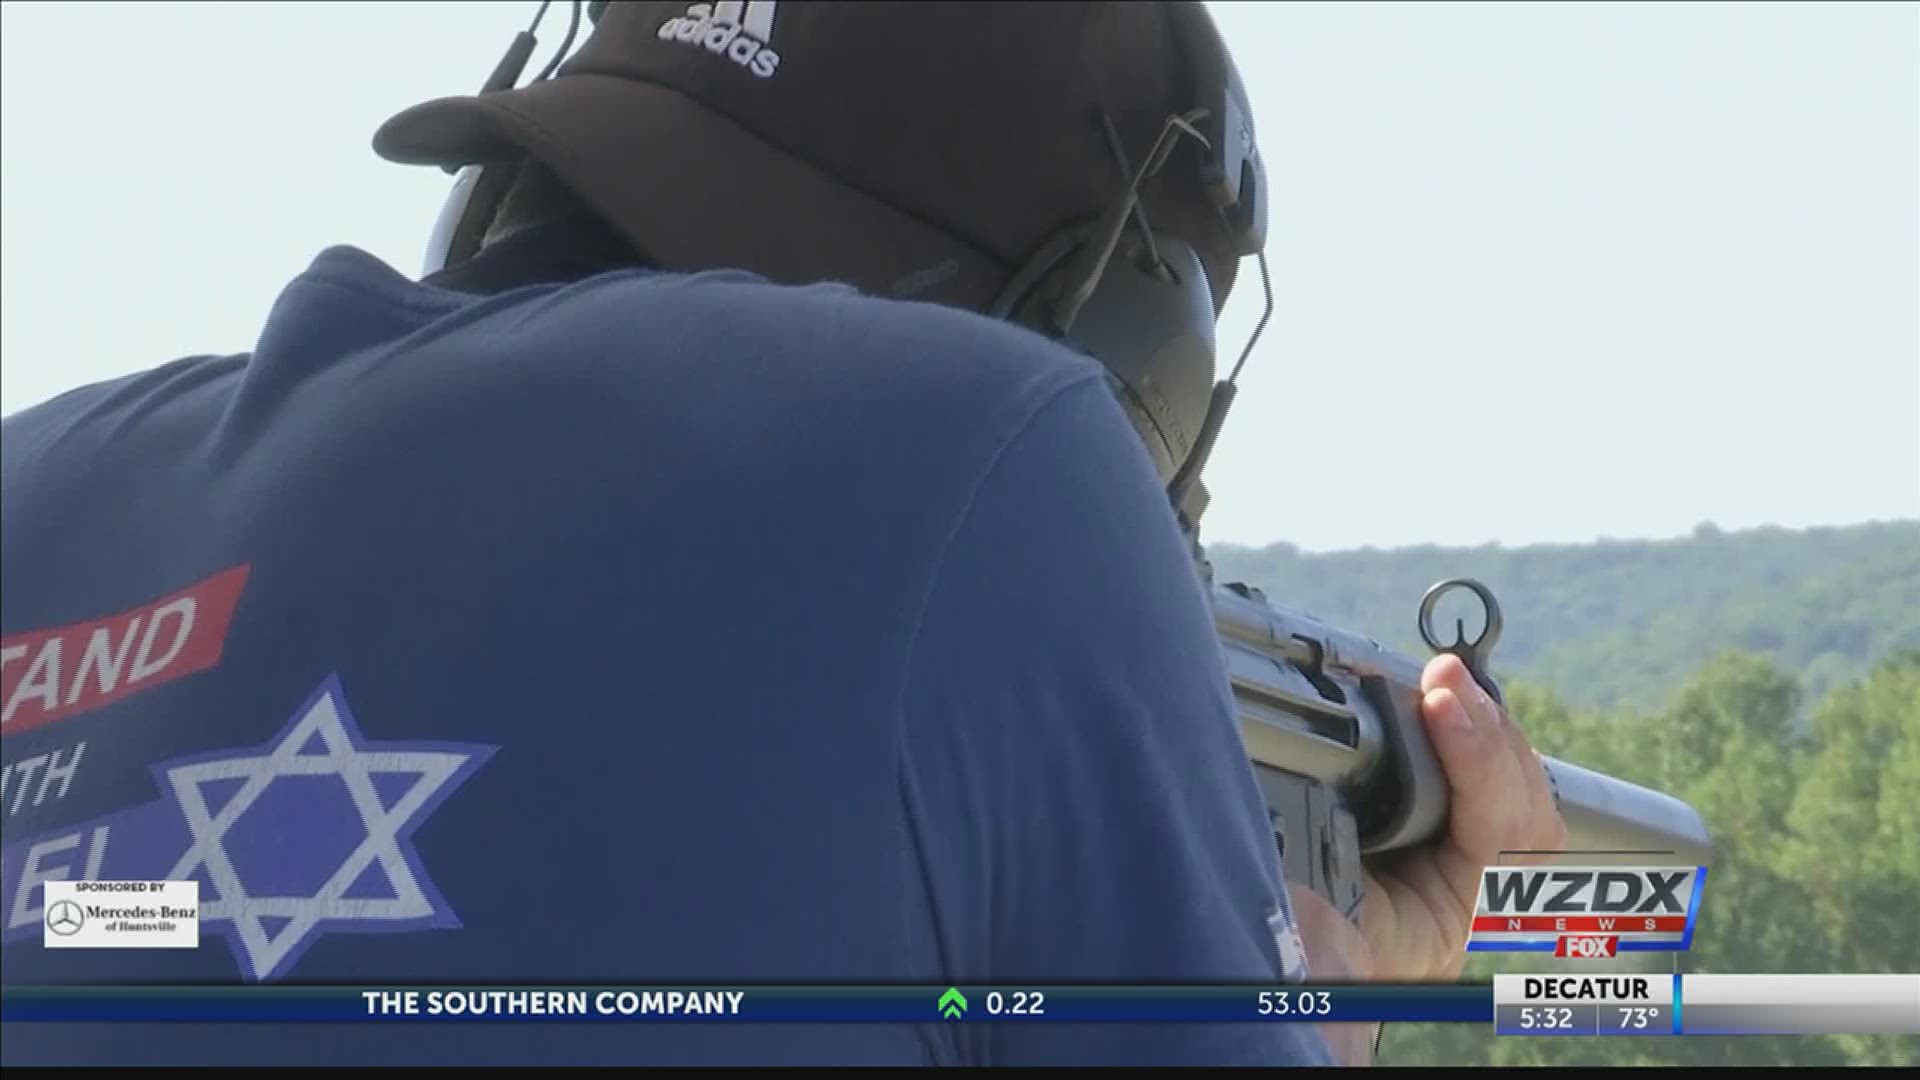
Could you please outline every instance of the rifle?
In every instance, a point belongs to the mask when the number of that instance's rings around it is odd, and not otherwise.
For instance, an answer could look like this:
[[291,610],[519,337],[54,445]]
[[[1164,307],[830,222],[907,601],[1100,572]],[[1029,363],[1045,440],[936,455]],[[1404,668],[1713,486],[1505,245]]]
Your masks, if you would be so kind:
[[[1288,882],[1315,890],[1353,918],[1361,900],[1360,857],[1412,846],[1435,839],[1448,822],[1449,787],[1419,715],[1422,663],[1358,634],[1340,630],[1308,615],[1270,604],[1259,590],[1243,584],[1213,585],[1207,570],[1217,632],[1224,647],[1241,733],[1270,816]],[[1705,866],[1711,857],[1712,841],[1697,810],[1670,795],[1543,755],[1546,772],[1567,826],[1569,850],[1658,855],[1660,862]],[[1486,606],[1486,629],[1477,645],[1486,650],[1500,631],[1499,613],[1491,592],[1475,580],[1453,579],[1434,585],[1421,605],[1419,626],[1429,646],[1441,651],[1428,625],[1435,600],[1454,586],[1472,588]],[[1498,703],[1503,698],[1486,670],[1483,651],[1467,665]]]

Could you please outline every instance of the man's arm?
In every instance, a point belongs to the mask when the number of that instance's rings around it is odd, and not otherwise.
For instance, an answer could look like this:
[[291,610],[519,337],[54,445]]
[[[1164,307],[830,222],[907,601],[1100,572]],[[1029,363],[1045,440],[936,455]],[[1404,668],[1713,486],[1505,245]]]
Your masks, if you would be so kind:
[[[978,982],[1283,982],[1305,973],[1284,959],[1279,941],[1292,931],[1271,830],[1234,722],[1228,683],[1203,592],[1153,471],[1117,406],[1098,379],[1082,379],[1038,404],[981,480],[932,580],[915,634],[903,697],[902,790],[950,978]],[[1330,1058],[1314,1026],[1294,1023],[1058,1025],[1022,1022],[955,1029],[966,1059],[997,1064],[1322,1064]]]

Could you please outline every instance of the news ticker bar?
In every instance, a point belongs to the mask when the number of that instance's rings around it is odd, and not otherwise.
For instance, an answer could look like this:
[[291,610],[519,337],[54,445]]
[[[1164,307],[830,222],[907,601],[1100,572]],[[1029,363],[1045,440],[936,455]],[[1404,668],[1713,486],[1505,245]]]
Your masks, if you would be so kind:
[[1496,1033],[1502,1035],[1765,1035],[1920,1034],[1920,975],[1844,975],[1682,974],[1609,976],[1546,974],[1542,975],[1496,975],[1493,985]]
[[982,1023],[1305,1022],[1492,1023],[1502,1035],[1591,1035],[1920,1034],[1920,975],[1549,975],[1497,975],[1493,984],[1222,986],[537,986],[7,987],[0,991],[0,1019],[9,1022],[671,1022]]
[[802,986],[492,986],[286,987],[7,987],[0,991],[0,1021],[40,1021],[489,1022],[500,1021],[952,1023],[1353,1021],[1490,1023],[1494,1016],[1490,985],[1266,985],[1230,986]]

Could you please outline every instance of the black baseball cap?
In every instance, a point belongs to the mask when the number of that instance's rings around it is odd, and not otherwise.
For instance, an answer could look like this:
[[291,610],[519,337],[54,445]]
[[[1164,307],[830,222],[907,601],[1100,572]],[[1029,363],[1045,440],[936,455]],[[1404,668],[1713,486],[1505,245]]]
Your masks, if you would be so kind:
[[[1198,88],[1219,83],[1225,54],[1205,7],[1199,3],[757,0],[719,3],[619,2],[606,5],[588,42],[549,79],[508,91],[430,101],[391,118],[374,137],[375,151],[393,162],[446,166],[540,160],[662,269],[740,268],[786,283],[838,279],[873,293],[984,308],[1024,262],[1060,231],[1099,216],[1127,183],[1101,117],[1109,118],[1131,167],[1143,160],[1170,115],[1209,105]],[[1207,268],[1217,313],[1233,283],[1238,253],[1218,210],[1181,155],[1144,186],[1142,205],[1153,226],[1195,246]]]

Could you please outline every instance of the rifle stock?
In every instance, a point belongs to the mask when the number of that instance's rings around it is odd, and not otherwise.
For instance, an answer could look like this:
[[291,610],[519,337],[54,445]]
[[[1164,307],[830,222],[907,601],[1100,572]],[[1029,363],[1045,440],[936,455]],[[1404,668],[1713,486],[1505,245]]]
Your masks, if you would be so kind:
[[[1360,903],[1360,857],[1435,840],[1448,820],[1449,788],[1419,716],[1421,662],[1296,611],[1269,604],[1257,590],[1241,585],[1211,586],[1215,623],[1226,657],[1241,733],[1270,814],[1288,881],[1312,888],[1352,916]],[[1712,853],[1711,838],[1697,810],[1675,797],[1567,762],[1545,757],[1546,770],[1567,827],[1569,851],[1645,852],[1661,863],[1706,865]]]

